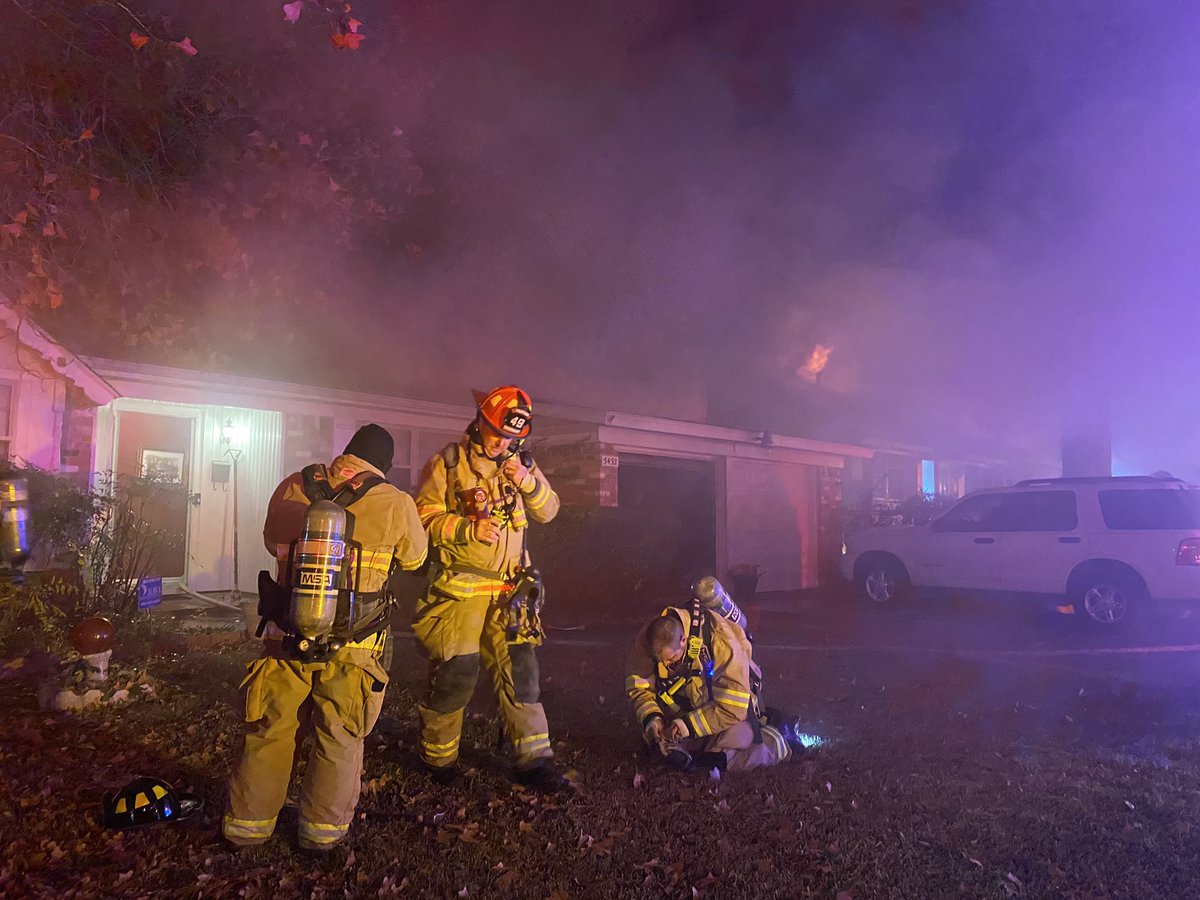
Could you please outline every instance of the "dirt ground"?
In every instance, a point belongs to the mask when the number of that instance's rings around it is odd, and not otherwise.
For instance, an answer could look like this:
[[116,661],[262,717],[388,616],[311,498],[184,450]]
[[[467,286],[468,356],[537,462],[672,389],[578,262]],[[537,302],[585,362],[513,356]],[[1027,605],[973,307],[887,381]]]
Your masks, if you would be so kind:
[[[234,855],[217,840],[224,780],[239,734],[236,687],[253,646],[197,651],[153,663],[161,700],[72,717],[38,712],[30,682],[0,681],[0,894],[6,897],[272,896],[555,897],[824,897],[842,900],[894,897],[1200,897],[1200,747],[1193,685],[1198,645],[1176,625],[1150,637],[1088,636],[1046,621],[934,605],[880,616],[816,601],[802,608],[780,605],[757,614],[758,649],[772,705],[793,711],[827,743],[777,768],[724,775],[664,772],[643,758],[623,694],[623,664],[633,623],[555,631],[542,653],[543,688],[556,754],[577,785],[571,794],[546,798],[515,789],[496,746],[495,706],[482,682],[465,729],[466,781],[450,788],[436,787],[415,768],[415,702],[425,670],[411,637],[400,634],[384,716],[369,742],[360,815],[347,842],[323,859],[303,857],[294,848],[295,809],[286,806],[276,836],[266,846]],[[125,833],[105,831],[99,821],[100,794],[141,773],[158,775],[208,801],[198,820]]]

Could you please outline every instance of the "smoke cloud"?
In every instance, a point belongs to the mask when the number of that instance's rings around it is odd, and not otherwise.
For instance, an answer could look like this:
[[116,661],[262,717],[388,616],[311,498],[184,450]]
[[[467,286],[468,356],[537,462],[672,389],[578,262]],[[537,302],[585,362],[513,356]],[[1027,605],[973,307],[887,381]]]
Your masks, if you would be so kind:
[[[306,265],[347,268],[333,309],[339,317],[380,324],[358,329],[333,356],[368,361],[325,374],[349,384],[463,401],[467,388],[517,379],[540,398],[688,418],[702,417],[709,384],[730,381],[754,404],[758,386],[805,384],[800,371],[818,346],[830,348],[820,385],[831,393],[879,395],[899,417],[906,412],[1007,445],[1053,449],[1064,421],[1084,410],[1111,408],[1117,462],[1132,471],[1164,469],[1196,479],[1192,336],[1200,323],[1193,238],[1200,181],[1193,159],[1199,122],[1200,10],[1185,2],[1133,4],[1117,0],[815,3],[598,0],[584,4],[466,0],[396,5],[360,0],[368,39],[359,53],[327,55],[278,76],[309,97],[311,116],[346,115],[411,153],[430,191],[409,199],[405,235],[362,248],[351,264],[335,253]],[[332,67],[348,67],[356,91],[330,89]]]

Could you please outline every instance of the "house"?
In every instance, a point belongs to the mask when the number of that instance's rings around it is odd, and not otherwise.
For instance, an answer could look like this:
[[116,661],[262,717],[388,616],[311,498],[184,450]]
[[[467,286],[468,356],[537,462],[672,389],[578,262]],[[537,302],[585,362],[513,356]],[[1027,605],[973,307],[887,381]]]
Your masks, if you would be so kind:
[[[167,591],[253,593],[258,570],[272,563],[260,537],[268,497],[283,475],[313,460],[330,460],[362,423],[377,422],[393,433],[397,455],[388,479],[404,490],[415,490],[423,463],[447,443],[457,439],[475,411],[471,406],[99,358],[77,358],[31,322],[0,305],[9,355],[0,376],[0,400],[8,400],[6,443],[10,454],[40,467],[81,474],[151,475],[164,484],[165,499],[147,515],[156,526],[184,536],[179,545],[161,550],[152,565]],[[537,402],[537,430],[530,445],[564,500],[563,526],[545,530],[546,546],[538,550],[539,562],[579,571],[579,584],[560,593],[563,604],[590,591],[645,596],[683,590],[691,579],[705,572],[723,573],[738,563],[762,567],[761,590],[788,590],[816,585],[824,515],[844,467],[872,456],[864,447],[625,412],[549,402]],[[609,554],[610,585],[592,576],[599,546]]]
[[[168,525],[188,535],[184,545],[157,565],[168,586],[193,591],[252,590],[255,573],[271,562],[261,542],[261,524],[270,494],[283,475],[311,461],[331,459],[361,424],[374,421],[391,431],[397,451],[389,479],[403,490],[416,490],[422,464],[448,442],[458,439],[474,411],[472,407],[101,359],[87,359],[87,366],[116,392],[113,400],[92,410],[93,470],[138,475],[163,465],[178,473],[180,488]],[[570,510],[608,511],[592,524],[620,531],[631,546],[649,539],[664,541],[673,559],[662,568],[671,578],[634,587],[633,591],[669,590],[705,571],[721,572],[741,561],[763,567],[763,591],[816,586],[821,485],[826,473],[871,453],[861,448],[778,435],[765,447],[759,435],[731,428],[549,403],[537,403],[537,432],[531,446]],[[611,542],[602,537],[579,535],[584,546]]]

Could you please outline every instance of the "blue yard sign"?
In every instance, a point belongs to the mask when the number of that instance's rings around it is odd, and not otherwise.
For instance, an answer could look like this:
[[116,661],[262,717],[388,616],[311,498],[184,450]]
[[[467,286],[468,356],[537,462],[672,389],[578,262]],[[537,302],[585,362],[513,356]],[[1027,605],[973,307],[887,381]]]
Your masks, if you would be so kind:
[[138,581],[138,609],[148,609],[160,605],[162,598],[162,577],[144,577]]

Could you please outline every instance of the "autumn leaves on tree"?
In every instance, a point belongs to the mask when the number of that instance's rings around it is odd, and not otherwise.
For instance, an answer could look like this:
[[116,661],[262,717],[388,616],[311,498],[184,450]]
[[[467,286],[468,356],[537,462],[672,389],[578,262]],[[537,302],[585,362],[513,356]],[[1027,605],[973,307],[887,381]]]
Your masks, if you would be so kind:
[[362,49],[365,28],[344,0],[212,0],[203,4],[160,0],[0,0],[0,299],[12,303],[85,352],[171,358],[188,364],[219,363],[222,356],[267,334],[284,345],[298,336],[277,323],[329,308],[339,292],[337,267],[309,265],[337,257],[350,266],[359,247],[409,243],[398,232],[408,199],[429,189],[400,128],[364,121],[327,98],[356,92],[363,67],[322,49],[322,31],[338,51]]

